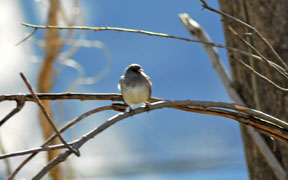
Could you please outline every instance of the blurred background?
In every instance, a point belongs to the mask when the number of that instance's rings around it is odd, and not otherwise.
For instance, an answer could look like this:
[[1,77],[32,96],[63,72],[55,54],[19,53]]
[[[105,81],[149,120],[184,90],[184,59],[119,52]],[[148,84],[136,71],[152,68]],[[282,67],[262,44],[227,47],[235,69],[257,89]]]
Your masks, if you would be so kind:
[[[91,140],[80,149],[81,157],[71,156],[68,161],[61,165],[66,179],[201,179],[248,179],[238,123],[228,119],[179,111],[171,109],[162,109],[128,118],[114,125]],[[68,38],[64,47],[54,63],[55,67],[52,92],[111,93],[118,93],[117,84],[126,66],[135,63],[141,64],[145,72],[153,81],[152,96],[174,100],[201,100],[231,102],[225,91],[221,82],[211,65],[207,55],[200,44],[165,38],[122,32],[105,31],[101,32],[83,31],[74,31],[73,38]],[[192,38],[178,18],[178,13],[187,13],[205,29],[215,43],[224,43],[221,21],[219,16],[207,10],[203,10],[198,0],[166,1],[139,1],[125,0],[121,1],[103,0],[84,0],[74,1],[60,1],[67,18],[74,15],[75,25],[119,27],[145,30],[183,37]],[[29,93],[18,74],[23,71],[33,86],[37,87],[37,77],[44,55],[43,44],[44,30],[38,30],[32,38],[17,46],[14,45],[34,30],[21,26],[21,22],[46,26],[49,7],[49,0],[12,0],[8,1],[0,0],[0,35],[1,39],[0,44],[0,72],[1,94]],[[38,119],[38,107],[32,103],[26,103],[25,108],[2,127],[0,131],[0,138],[7,153],[37,147],[44,141]],[[54,116],[59,126],[93,108],[111,104],[111,101],[74,101],[56,101],[51,104]],[[64,135],[67,140],[74,140],[96,127],[117,113],[112,111],[97,114],[83,120]],[[17,178],[30,178],[45,165],[46,156],[43,152],[35,158],[20,172]],[[2,118],[15,106],[15,102],[0,102],[0,114]],[[24,157],[10,158],[13,171]],[[225,50],[219,49],[220,56],[229,71]],[[0,164],[0,179],[6,177],[5,166],[1,159]],[[217,1],[207,1],[211,6],[218,9]],[[63,17],[58,25],[69,25]],[[68,31],[60,31],[64,37]],[[87,84],[79,84],[84,79]]]

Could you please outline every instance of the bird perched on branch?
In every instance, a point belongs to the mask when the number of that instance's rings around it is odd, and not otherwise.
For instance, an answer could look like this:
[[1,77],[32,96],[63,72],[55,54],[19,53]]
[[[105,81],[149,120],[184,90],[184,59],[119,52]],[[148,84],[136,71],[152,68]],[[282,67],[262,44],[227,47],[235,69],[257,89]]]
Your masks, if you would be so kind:
[[123,76],[121,76],[118,86],[119,90],[121,90],[121,93],[123,97],[124,102],[128,105],[129,105],[131,111],[131,105],[136,104],[140,104],[145,103],[147,108],[147,103],[149,102],[151,95],[151,89],[152,83],[150,77],[145,74],[141,66],[137,64],[131,64],[126,68]]

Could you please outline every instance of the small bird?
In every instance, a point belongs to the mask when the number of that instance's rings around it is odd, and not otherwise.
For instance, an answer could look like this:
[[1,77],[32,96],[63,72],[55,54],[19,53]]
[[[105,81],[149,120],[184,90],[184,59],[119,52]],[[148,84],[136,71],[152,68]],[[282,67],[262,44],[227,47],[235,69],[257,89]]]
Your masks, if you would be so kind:
[[123,97],[124,102],[128,105],[129,105],[131,111],[131,105],[136,104],[140,104],[145,103],[148,108],[147,103],[149,102],[151,95],[151,89],[152,83],[150,77],[145,74],[141,66],[137,64],[131,64],[126,68],[123,76],[121,76],[118,86],[118,89],[121,90],[121,93]]

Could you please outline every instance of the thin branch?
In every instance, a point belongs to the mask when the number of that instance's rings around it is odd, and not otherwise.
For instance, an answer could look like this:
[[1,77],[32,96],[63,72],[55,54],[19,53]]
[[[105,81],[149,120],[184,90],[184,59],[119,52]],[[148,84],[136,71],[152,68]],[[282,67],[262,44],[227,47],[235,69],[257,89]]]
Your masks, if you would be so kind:
[[232,34],[236,36],[243,42],[251,49],[255,52],[263,59],[264,59],[264,63],[265,62],[282,75],[287,79],[288,79],[288,77],[287,73],[280,70],[271,64],[271,62],[261,53],[253,46],[238,33],[235,29],[230,26],[228,26],[228,28]]
[[[185,101],[161,101],[149,104],[149,111],[176,106],[185,107],[194,107],[196,106],[201,108],[208,109],[212,107],[221,109],[223,108],[243,112],[247,112],[259,115],[259,117],[254,117],[249,115],[248,115],[246,120],[246,124],[256,124],[251,122],[255,118],[264,124],[267,123],[267,120],[262,120],[260,117],[268,117],[272,118],[276,121],[280,121],[276,124],[278,125],[285,123],[288,127],[288,124],[276,118],[270,116],[263,113],[259,113],[259,111],[251,109],[241,106],[233,104],[227,103],[214,102],[194,101],[187,100]],[[118,114],[112,117],[107,121],[103,123],[103,124],[84,135],[73,143],[73,148],[79,149],[83,145],[89,140],[93,138],[100,133],[114,124],[128,117],[145,112],[147,112],[147,107],[140,107],[133,110],[133,112],[130,111],[128,112]],[[60,163],[66,160],[67,157],[71,155],[71,151],[66,151],[60,154],[57,158],[49,162],[39,173],[34,176],[33,180],[37,180],[41,178],[54,167]],[[276,137],[280,136],[283,140],[288,141],[288,133],[287,129],[278,127],[280,126],[271,126],[273,125],[268,123],[266,127],[260,129],[270,134],[271,133]],[[254,128],[258,128],[259,123],[255,123],[258,125]],[[276,131],[272,130],[271,132],[271,128],[273,129],[276,128]],[[242,115],[239,112],[238,115]],[[237,116],[234,118],[238,119]]]
[[[71,93],[67,92],[69,93],[36,93],[37,97],[41,100],[68,100],[66,99],[75,100],[82,100],[80,101],[89,100],[104,100],[119,101],[123,101],[122,95],[117,93]],[[27,101],[31,101],[35,102],[35,99],[33,99],[32,94],[13,94],[9,95],[0,95],[0,102],[3,101],[11,101],[20,100]],[[164,99],[154,97],[149,100],[153,102],[157,101],[162,100]]]
[[[41,100],[68,100],[66,99],[75,100],[82,100],[80,101],[89,100],[105,100],[118,101],[122,101],[123,99],[121,94],[115,93],[73,93],[67,92],[69,93],[64,92],[66,93],[36,93],[37,97]],[[27,101],[31,101],[35,102],[35,99],[33,99],[32,94],[13,94],[9,95],[5,94],[7,95],[0,95],[0,102],[3,101],[11,101],[20,100]]]
[[272,46],[263,36],[257,29],[250,25],[244,22],[239,19],[232,16],[228,14],[217,10],[211,7],[207,4],[205,0],[200,0],[202,3],[203,8],[205,8],[209,10],[225,17],[234,20],[236,22],[237,22],[252,30],[262,41],[266,44],[277,58],[282,64],[287,74],[288,68],[288,67],[286,63],[285,62],[275,50]]
[[36,33],[37,29],[38,28],[34,28],[32,32],[26,37],[15,45],[17,46],[24,42],[34,35]]
[[241,64],[249,70],[254,74],[256,75],[267,82],[268,83],[272,85],[278,89],[283,90],[281,91],[287,92],[288,90],[287,88],[284,88],[278,85],[271,80],[265,76],[261,74],[254,69],[243,61],[243,60],[240,59],[235,57],[236,56],[232,55],[230,56],[233,57],[235,59]]
[[[0,154],[0,159],[4,159],[12,157],[20,156],[29,154],[33,154],[36,153],[34,154],[44,151],[48,151],[60,149],[67,148],[66,145],[62,144],[58,144],[58,145],[45,146],[26,150],[16,152],[8,153],[1,155]],[[74,143],[67,143],[69,146],[73,144]]]
[[40,100],[34,92],[33,88],[32,87],[27,79],[24,75],[23,73],[20,73],[21,78],[22,78],[25,83],[25,84],[31,93],[33,97],[36,101],[36,102],[39,106],[41,110],[50,124],[53,129],[56,133],[58,137],[65,146],[77,156],[80,156],[80,152],[78,150],[74,149],[68,145],[64,139],[61,135],[57,128],[53,122],[49,114],[48,113]]
[[20,111],[22,111],[20,110],[24,107],[25,101],[23,100],[17,100],[19,99],[15,100],[16,102],[16,107],[8,114],[0,121],[0,127],[13,116]]
[[114,31],[125,32],[143,34],[151,36],[154,36],[168,38],[182,40],[190,42],[194,42],[208,45],[220,48],[224,48],[234,52],[237,52],[254,58],[258,60],[263,60],[261,57],[239,49],[227,46],[215,43],[197,40],[181,37],[170,35],[163,33],[158,33],[149,31],[132,29],[123,28],[115,27],[106,27],[108,26],[102,27],[97,27],[77,26],[45,26],[23,23],[21,24],[27,27],[41,29],[50,29],[69,30],[73,29],[78,30],[91,30],[96,32],[103,31]]
[[[72,120],[61,128],[58,131],[62,133],[83,119],[89,116],[102,111],[111,110],[121,111],[125,110],[126,107],[121,104],[114,104],[111,106],[106,106],[98,108],[88,111]],[[12,172],[7,179],[8,180],[12,180],[21,169],[35,156],[36,156],[38,152],[35,152],[28,157]],[[45,143],[40,146],[43,147],[44,147],[50,142],[57,137],[57,134],[54,134],[44,142]]]

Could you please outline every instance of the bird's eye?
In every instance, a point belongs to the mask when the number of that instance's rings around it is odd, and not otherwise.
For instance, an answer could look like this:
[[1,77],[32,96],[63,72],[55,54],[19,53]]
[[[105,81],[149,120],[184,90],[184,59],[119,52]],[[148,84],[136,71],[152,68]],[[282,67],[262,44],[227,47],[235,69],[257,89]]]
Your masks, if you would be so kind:
[[138,69],[137,68],[133,68],[132,71],[134,72],[138,72]]

